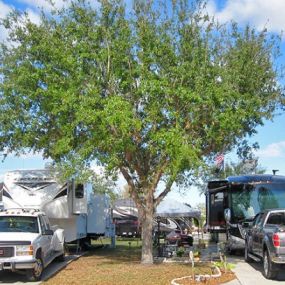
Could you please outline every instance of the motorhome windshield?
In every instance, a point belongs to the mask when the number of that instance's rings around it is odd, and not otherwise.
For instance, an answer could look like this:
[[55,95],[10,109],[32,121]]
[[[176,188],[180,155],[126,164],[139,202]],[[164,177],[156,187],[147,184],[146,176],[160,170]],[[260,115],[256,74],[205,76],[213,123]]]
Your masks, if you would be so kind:
[[232,213],[232,221],[235,222],[241,221],[241,220],[253,218],[256,214],[263,210],[267,209],[278,208],[285,208],[285,183],[276,184],[278,183],[270,184],[261,184],[251,185],[248,187],[233,187],[230,193],[231,197]]
[[36,217],[32,217],[14,216],[0,216],[0,232],[24,232],[39,233],[38,223]]

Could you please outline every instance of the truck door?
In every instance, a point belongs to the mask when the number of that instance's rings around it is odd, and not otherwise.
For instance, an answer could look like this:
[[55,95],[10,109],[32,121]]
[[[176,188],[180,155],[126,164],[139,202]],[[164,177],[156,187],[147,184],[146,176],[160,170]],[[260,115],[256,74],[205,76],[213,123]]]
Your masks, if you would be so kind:
[[252,246],[253,252],[259,255],[262,255],[262,226],[264,213],[260,213],[257,217],[251,231],[252,231]]
[[46,263],[51,255],[52,253],[51,243],[52,237],[51,231],[50,234],[47,234],[50,230],[49,223],[48,225],[46,218],[45,220],[45,216],[41,215],[42,216],[39,216],[40,227],[42,236],[41,239],[41,245],[43,262]]

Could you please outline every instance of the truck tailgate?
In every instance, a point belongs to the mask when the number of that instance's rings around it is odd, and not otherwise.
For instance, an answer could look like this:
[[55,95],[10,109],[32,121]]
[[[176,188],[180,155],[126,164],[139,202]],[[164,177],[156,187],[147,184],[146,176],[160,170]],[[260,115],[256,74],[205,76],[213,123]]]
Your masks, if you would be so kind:
[[278,236],[279,234],[280,240],[280,247],[281,247],[285,248],[285,229],[284,227],[284,231],[279,231]]

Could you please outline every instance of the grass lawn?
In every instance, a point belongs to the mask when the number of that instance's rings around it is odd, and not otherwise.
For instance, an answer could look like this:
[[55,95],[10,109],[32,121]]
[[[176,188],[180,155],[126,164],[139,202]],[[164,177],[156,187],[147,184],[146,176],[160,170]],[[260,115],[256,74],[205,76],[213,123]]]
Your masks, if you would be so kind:
[[[192,267],[188,264],[167,264],[163,263],[146,266],[140,264],[140,241],[134,240],[117,241],[115,249],[105,247],[101,248],[98,247],[91,250],[84,256],[68,265],[68,266],[52,278],[44,282],[45,285],[78,284],[82,285],[89,284],[112,285],[134,285],[138,284],[149,285],[163,285],[170,284],[172,279],[188,275],[192,275]],[[203,265],[197,265],[194,270],[196,274],[210,274],[210,267]],[[223,275],[223,279],[217,280],[213,283],[208,282],[203,284],[220,284],[234,278],[233,274]],[[189,281],[180,284],[196,284]]]

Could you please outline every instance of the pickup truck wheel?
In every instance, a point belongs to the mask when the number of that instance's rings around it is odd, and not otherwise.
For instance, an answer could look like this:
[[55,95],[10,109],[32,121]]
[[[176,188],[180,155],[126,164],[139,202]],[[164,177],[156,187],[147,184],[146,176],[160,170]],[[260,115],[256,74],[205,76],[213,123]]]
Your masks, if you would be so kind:
[[271,261],[268,250],[266,250],[264,251],[263,262],[263,274],[265,278],[270,279],[274,279],[277,275],[278,271],[277,270],[277,266]]
[[38,281],[40,280],[44,269],[42,259],[39,257],[36,258],[36,263],[34,268],[32,269],[28,269],[26,272],[27,279],[30,281]]
[[245,245],[244,255],[244,259],[247,263],[251,263],[253,260],[249,257],[248,252],[249,254],[249,251],[247,243]]
[[231,255],[236,255],[236,250],[229,247],[227,249],[228,254]]

